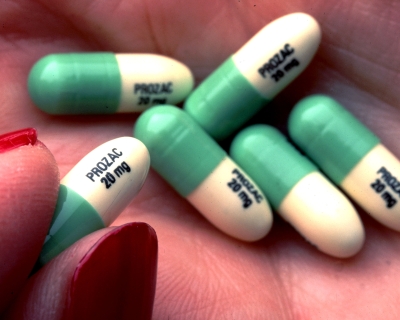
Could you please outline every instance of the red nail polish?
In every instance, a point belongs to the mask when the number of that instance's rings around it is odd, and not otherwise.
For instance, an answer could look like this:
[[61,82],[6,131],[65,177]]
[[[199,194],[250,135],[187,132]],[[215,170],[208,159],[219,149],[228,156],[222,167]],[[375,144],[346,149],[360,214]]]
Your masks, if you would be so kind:
[[36,144],[37,138],[37,133],[35,128],[31,128],[24,129],[0,135],[0,153],[8,151],[22,146],[31,144],[32,145]]
[[155,231],[147,224],[138,222],[124,225],[115,229],[100,239],[82,259],[76,269],[73,277],[67,304],[66,319],[151,319],[156,285],[158,244]]

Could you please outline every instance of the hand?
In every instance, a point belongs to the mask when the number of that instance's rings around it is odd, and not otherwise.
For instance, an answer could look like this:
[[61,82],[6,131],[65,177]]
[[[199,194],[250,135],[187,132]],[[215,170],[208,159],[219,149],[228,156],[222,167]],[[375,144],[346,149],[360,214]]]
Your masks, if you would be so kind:
[[[377,2],[347,1],[286,1],[275,3],[260,1],[153,1],[141,2],[132,0],[110,1],[4,1],[0,10],[0,62],[2,69],[0,84],[2,116],[0,126],[2,133],[26,127],[36,127],[40,138],[54,155],[62,177],[88,152],[107,140],[130,134],[137,115],[55,117],[44,114],[32,104],[27,94],[26,81],[29,70],[35,61],[48,53],[80,51],[149,52],[170,56],[187,64],[199,82],[268,22],[288,13],[300,11],[313,15],[321,25],[323,34],[321,46],[314,60],[306,71],[265,108],[266,122],[284,129],[288,112],[299,99],[311,93],[325,93],[337,99],[378,135],[387,147],[400,157],[400,146],[396,138],[399,134],[399,53],[396,45],[400,12],[396,1]],[[291,227],[276,216],[272,230],[266,238],[256,243],[247,244],[230,238],[217,230],[172,189],[155,172],[151,172],[142,191],[114,224],[119,225],[134,221],[144,221],[156,229],[159,242],[159,264],[153,318],[188,318],[192,319],[219,318],[333,318],[394,318],[399,314],[397,284],[400,277],[398,251],[400,235],[378,224],[360,210],[366,230],[366,244],[355,258],[340,260],[324,255],[304,241]],[[53,175],[51,181],[43,180],[37,182],[41,189],[47,184],[51,186],[48,207],[54,203],[56,183]],[[48,216],[43,217],[41,233],[43,237],[52,214],[47,207]],[[52,305],[43,301],[39,308],[51,310]],[[90,249],[90,237],[81,241]],[[31,314],[35,311],[32,305],[24,305]],[[29,295],[29,286],[23,292]]]

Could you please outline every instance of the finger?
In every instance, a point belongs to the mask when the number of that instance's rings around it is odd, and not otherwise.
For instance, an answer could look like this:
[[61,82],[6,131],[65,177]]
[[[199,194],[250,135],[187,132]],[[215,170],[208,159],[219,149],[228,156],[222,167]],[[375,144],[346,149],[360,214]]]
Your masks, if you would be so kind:
[[17,133],[0,136],[0,148],[3,152],[0,156],[0,175],[2,179],[0,186],[0,227],[0,254],[3,258],[0,267],[0,312],[14,298],[26,280],[39,254],[52,217],[57,197],[59,180],[57,167],[54,158],[47,148],[41,143],[36,141],[36,134],[34,128]]
[[103,229],[82,239],[62,253],[43,268],[31,278],[16,301],[7,312],[5,319],[18,319],[22,318],[35,319],[151,319],[155,291],[157,264],[157,238],[153,229],[146,224],[138,222],[125,225],[111,229]]

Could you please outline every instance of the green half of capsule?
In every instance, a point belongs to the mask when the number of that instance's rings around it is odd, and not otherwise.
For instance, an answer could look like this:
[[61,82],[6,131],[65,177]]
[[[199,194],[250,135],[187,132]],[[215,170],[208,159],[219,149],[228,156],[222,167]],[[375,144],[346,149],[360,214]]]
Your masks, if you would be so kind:
[[[235,64],[231,56],[191,93],[185,102],[184,109],[212,136],[218,140],[224,139],[243,124],[254,115],[265,105],[270,101],[261,95],[247,79],[243,75],[238,69]],[[215,106],[211,109],[209,106]]]
[[93,206],[82,197],[74,191],[61,184],[60,186],[58,198],[51,226],[42,248],[38,262],[41,266],[45,264],[74,243],[88,234],[105,227],[103,220]]
[[182,110],[173,106],[158,106],[145,111],[137,120],[134,130],[134,136],[145,144],[149,151],[152,167],[180,193],[184,197],[190,194],[213,170],[222,161],[226,154],[212,138],[190,118],[190,116]]
[[335,100],[325,95],[315,95],[306,98],[297,103],[290,115],[288,124],[290,137],[336,184],[340,184],[348,174],[362,158],[380,142],[378,137],[374,134]]
[[55,54],[49,55],[43,58],[36,63],[29,74],[28,83],[28,87],[29,93],[33,101],[39,108],[48,113],[53,114],[102,114],[115,113],[120,103],[121,91],[121,76],[117,60],[114,53],[87,53],[83,54],[75,53],[69,54]]
[[304,177],[310,173],[318,170],[315,165],[297,151],[277,129],[266,125],[255,125],[242,130],[234,139],[231,145],[230,152],[231,157],[253,178],[270,202],[274,209],[278,209],[282,201],[292,188]]

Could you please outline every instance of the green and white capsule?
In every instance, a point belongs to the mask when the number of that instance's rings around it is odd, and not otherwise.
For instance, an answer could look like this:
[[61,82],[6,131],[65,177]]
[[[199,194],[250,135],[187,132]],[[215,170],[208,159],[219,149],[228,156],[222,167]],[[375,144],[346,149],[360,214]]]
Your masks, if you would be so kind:
[[149,154],[143,143],[131,137],[122,137],[107,142],[98,147],[85,156],[61,181],[57,203],[53,219],[39,258],[39,263],[43,265],[81,238],[88,234],[111,224],[133,199],[140,190],[147,176],[150,164]]
[[29,93],[35,105],[45,112],[52,114],[105,114],[135,112],[140,112],[154,105],[165,104],[175,104],[183,101],[193,88],[194,80],[191,71],[183,64],[173,59],[164,56],[152,54],[124,54],[102,53],[68,53],[66,54],[54,54],[46,56],[37,62],[33,67],[29,75],[28,84]]
[[185,110],[214,138],[219,140],[227,137],[246,122],[290,83],[307,67],[315,54],[319,45],[321,37],[320,27],[314,18],[304,13],[293,13],[280,18],[267,25],[252,38],[238,51],[230,57],[216,70],[199,85],[189,96],[184,105]]
[[238,239],[246,241],[255,241],[264,237],[270,230],[272,223],[272,216],[270,208],[263,194],[257,186],[236,163],[232,161],[216,142],[198,126],[190,116],[181,109],[171,106],[158,106],[148,110],[139,117],[134,129],[134,136],[142,141],[150,152],[152,167],[167,181],[171,184],[180,195],[184,197],[215,226],[227,234]]
[[396,157],[381,144],[378,137],[333,99],[322,95],[315,95],[301,100],[294,108],[289,119],[289,128],[290,136],[295,142],[326,174],[363,208],[366,212],[386,226],[400,232],[400,163]]
[[233,159],[254,179],[266,196],[275,210],[311,243],[324,253],[341,258],[349,257],[357,253],[362,247],[365,237],[363,225],[355,209],[346,197],[318,171],[315,165],[297,151],[278,130],[266,125],[257,125],[245,129],[236,136],[231,145],[230,153]]

